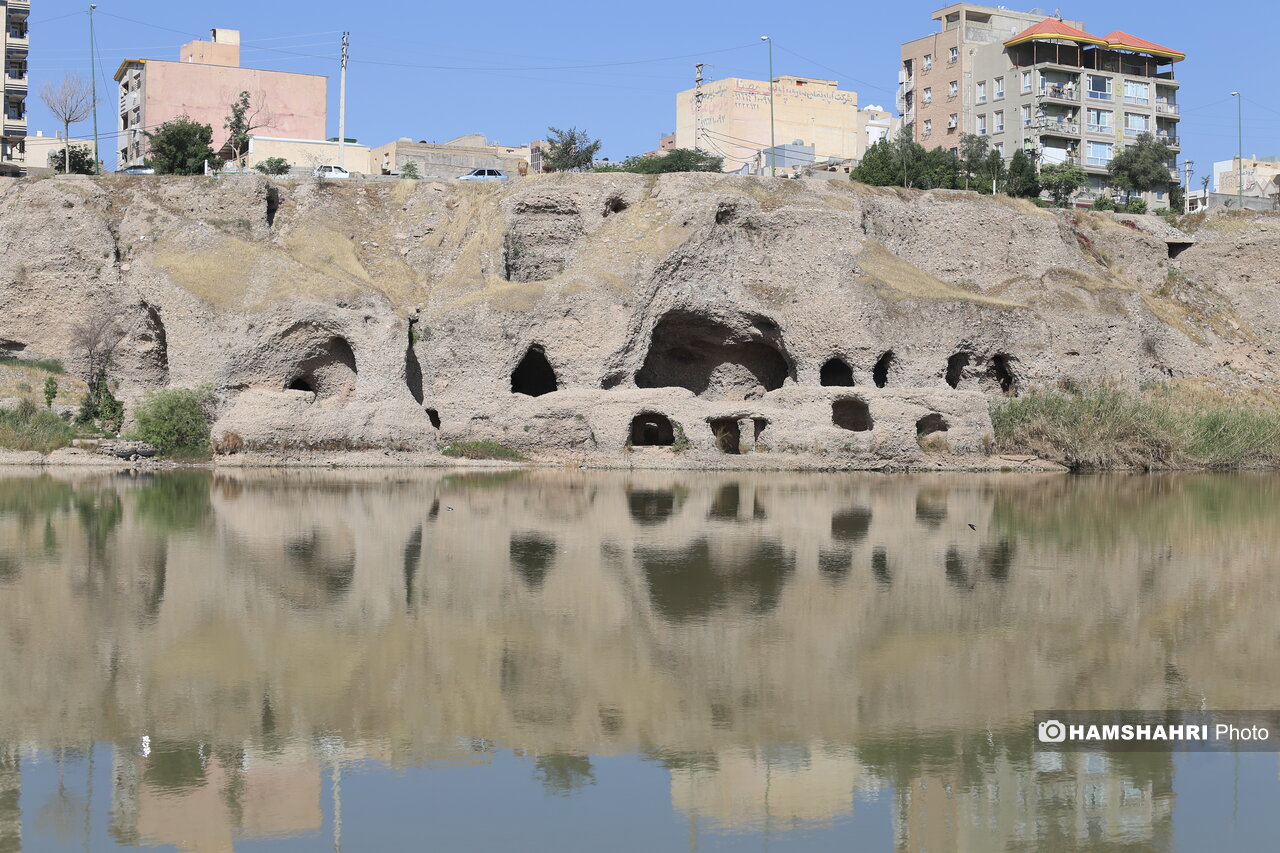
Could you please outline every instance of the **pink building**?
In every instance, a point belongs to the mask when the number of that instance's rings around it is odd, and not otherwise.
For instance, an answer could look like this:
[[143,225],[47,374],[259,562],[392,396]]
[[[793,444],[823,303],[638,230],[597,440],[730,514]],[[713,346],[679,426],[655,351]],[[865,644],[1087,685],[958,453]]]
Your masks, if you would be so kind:
[[146,157],[148,141],[145,132],[182,115],[213,128],[213,150],[218,151],[225,145],[228,135],[223,126],[232,104],[242,91],[248,91],[260,126],[254,135],[306,140],[325,140],[327,124],[327,77],[240,67],[240,33],[234,30],[213,29],[211,41],[194,41],[181,47],[179,61],[132,59],[124,61],[115,75],[119,88],[118,154],[120,167],[141,164]]

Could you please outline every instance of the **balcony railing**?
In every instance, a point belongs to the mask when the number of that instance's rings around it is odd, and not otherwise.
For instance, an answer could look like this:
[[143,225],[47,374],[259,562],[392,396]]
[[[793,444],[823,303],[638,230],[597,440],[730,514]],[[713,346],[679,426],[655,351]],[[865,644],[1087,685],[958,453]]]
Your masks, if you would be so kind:
[[1077,91],[1074,86],[1060,85],[1052,85],[1043,86],[1038,90],[1041,97],[1074,102],[1078,100],[1078,96]]
[[1155,105],[1155,109],[1157,113],[1169,115],[1179,115],[1179,109],[1177,104],[1171,102],[1157,101]]
[[1172,134],[1158,133],[1156,138],[1160,141],[1172,147],[1180,147],[1179,136]]
[[1109,124],[1097,124],[1089,123],[1087,126],[1087,132],[1092,134],[1107,135],[1109,136],[1114,135],[1114,126]]
[[1088,98],[1093,100],[1112,101],[1113,99],[1113,93],[1104,91],[1088,90]]
[[1127,137],[1136,137],[1145,134],[1151,133],[1150,128],[1143,128],[1125,127],[1124,134]]
[[1077,122],[1057,121],[1050,119],[1046,119],[1036,123],[1034,127],[1042,133],[1066,135],[1075,136],[1079,134],[1080,126]]
[[1151,100],[1147,97],[1124,95],[1124,103],[1133,105],[1148,106]]
[[1091,156],[1087,158],[1086,162],[1088,166],[1099,167],[1107,167],[1113,158],[1109,157],[1095,157]]

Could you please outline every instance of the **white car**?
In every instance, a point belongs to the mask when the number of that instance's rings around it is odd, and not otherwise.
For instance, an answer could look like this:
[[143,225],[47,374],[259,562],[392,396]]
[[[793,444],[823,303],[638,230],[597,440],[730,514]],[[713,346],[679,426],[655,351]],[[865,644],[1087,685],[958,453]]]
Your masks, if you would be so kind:
[[466,174],[456,178],[460,181],[505,181],[509,179],[507,175],[500,170],[494,169],[477,168]]
[[313,177],[325,179],[346,180],[351,178],[351,173],[346,169],[338,165],[318,165],[313,171]]

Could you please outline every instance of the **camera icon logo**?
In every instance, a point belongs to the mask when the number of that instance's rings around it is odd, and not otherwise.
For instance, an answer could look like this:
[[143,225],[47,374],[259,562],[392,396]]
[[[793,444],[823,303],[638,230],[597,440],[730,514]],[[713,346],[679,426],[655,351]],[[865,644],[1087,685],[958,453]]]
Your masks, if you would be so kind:
[[1056,720],[1049,720],[1038,724],[1038,738],[1041,743],[1060,743],[1065,740],[1067,732],[1064,724]]

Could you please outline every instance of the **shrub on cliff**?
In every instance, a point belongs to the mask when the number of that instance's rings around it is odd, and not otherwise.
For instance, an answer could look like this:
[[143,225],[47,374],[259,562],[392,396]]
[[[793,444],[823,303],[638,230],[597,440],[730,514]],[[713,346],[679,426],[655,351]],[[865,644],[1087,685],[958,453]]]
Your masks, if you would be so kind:
[[75,434],[73,428],[51,411],[41,409],[30,400],[24,398],[16,409],[9,411],[0,411],[0,447],[16,450],[47,453],[70,444]]
[[180,116],[162,124],[155,132],[145,131],[149,139],[150,155],[148,161],[159,174],[188,175],[199,175],[204,173],[204,165],[206,161],[215,168],[221,163],[211,148],[213,133],[211,125],[198,123],[185,116]]
[[154,392],[146,396],[135,414],[137,422],[136,438],[153,445],[167,455],[190,455],[204,452],[209,448],[210,422],[207,412],[210,395],[204,390],[173,388]]
[[257,164],[254,168],[263,174],[277,176],[289,174],[291,170],[291,164],[284,157],[270,157]]
[[722,170],[723,158],[693,149],[672,149],[664,153],[651,156],[641,155],[629,158],[618,164],[606,167],[599,167],[593,171],[604,171],[627,172],[645,174],[656,174],[680,172],[718,172]]

